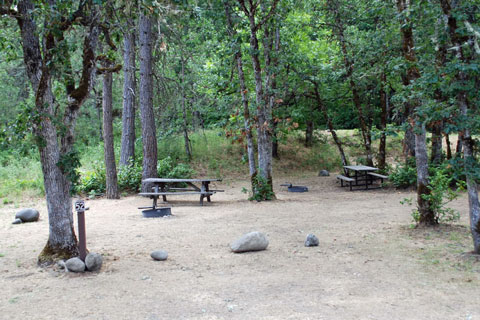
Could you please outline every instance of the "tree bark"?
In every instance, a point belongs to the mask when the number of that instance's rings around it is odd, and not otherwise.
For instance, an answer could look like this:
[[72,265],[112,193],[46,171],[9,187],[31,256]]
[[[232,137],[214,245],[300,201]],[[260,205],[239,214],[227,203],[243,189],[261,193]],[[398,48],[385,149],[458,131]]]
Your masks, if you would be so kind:
[[[472,174],[474,165],[477,163],[473,153],[474,147],[474,141],[471,135],[470,127],[466,126],[459,132],[459,138],[462,142],[466,176],[467,184],[467,189],[469,201],[469,210],[470,226],[474,248],[474,253],[480,254],[480,203],[478,195],[478,187],[475,179]],[[462,46],[468,42],[468,38],[458,33],[457,17],[452,12],[456,8],[447,0],[440,0],[441,6],[444,13],[447,16],[450,36],[456,52],[456,56],[462,63],[467,64],[467,59],[464,54]],[[469,116],[468,93],[463,89],[469,80],[468,76],[463,70],[459,70],[456,75],[456,81],[460,84],[457,92],[456,99],[459,110],[465,120]]]
[[264,94],[262,78],[262,71],[260,63],[259,46],[257,35],[258,30],[269,18],[275,10],[278,0],[274,0],[269,14],[265,15],[264,19],[260,22],[256,23],[255,18],[255,14],[259,4],[250,2],[250,9],[246,8],[244,0],[238,0],[242,8],[249,20],[250,32],[250,53],[254,71],[256,98],[257,118],[258,159],[259,173],[265,184],[261,187],[273,197],[272,159],[272,146],[271,129],[270,125],[272,120],[272,111],[270,105],[265,98]]
[[[103,113],[103,130],[104,152],[104,157],[106,172],[106,195],[107,199],[119,199],[117,176],[114,147],[113,122],[113,94],[112,92],[113,76],[111,72],[107,72],[103,74],[103,101],[102,105]],[[106,67],[110,67],[110,65],[107,61],[104,65]]]
[[183,121],[183,130],[185,149],[186,154],[189,161],[192,159],[192,154],[190,146],[190,140],[188,134],[188,126],[186,106],[186,99],[185,76],[185,62],[184,57],[182,52],[181,63],[181,89],[182,91],[181,102]]
[[[155,120],[153,109],[153,66],[152,47],[153,43],[152,26],[152,22],[151,18],[142,13],[139,20],[140,68],[140,112],[142,128],[143,156],[143,164],[142,179],[152,178],[157,177],[157,144]],[[149,186],[142,183],[142,192],[148,192]]]
[[[119,164],[122,166],[127,166],[135,159],[135,110],[136,88],[136,78],[135,73],[136,69],[135,62],[135,35],[133,30],[128,30],[124,36],[124,48],[123,52],[124,70],[123,99],[122,128],[121,153]],[[132,26],[132,21],[127,25]]]
[[[241,46],[236,41],[235,43],[235,57],[240,86],[240,90],[242,101],[244,120],[244,127],[247,146],[247,151],[249,171],[250,178],[252,186],[253,191],[255,186],[254,180],[257,172],[255,157],[255,154],[251,123],[248,101],[247,89],[245,81],[243,66]],[[228,31],[232,41],[236,40],[237,35],[232,22],[229,4],[228,1],[224,1],[224,5],[227,21]]]
[[313,134],[314,124],[313,120],[310,119],[306,121],[305,141],[305,147],[307,147],[309,148],[313,146]]
[[[431,193],[429,188],[428,159],[426,140],[426,132],[425,125],[418,116],[416,112],[419,102],[415,100],[407,102],[408,107],[413,109],[411,115],[415,114],[415,119],[410,118],[408,121],[412,128],[416,125],[421,127],[414,131],[415,137],[415,153],[417,172],[417,204],[419,212],[419,225],[433,225],[438,224],[436,213],[432,211],[430,202],[424,198]],[[402,27],[401,29],[403,44],[403,54],[405,59],[409,64],[405,77],[409,85],[414,82],[421,76],[416,66],[417,61],[414,49],[413,31],[407,16],[401,18]],[[400,16],[404,16],[408,9],[408,5],[414,0],[397,0],[397,8]]]
[[452,158],[452,153],[450,141],[449,136],[449,134],[445,134],[446,145],[447,151],[447,155],[446,153],[447,160],[453,159]]
[[387,93],[385,89],[386,83],[386,75],[384,71],[381,75],[380,92],[381,114],[380,130],[381,131],[379,147],[378,164],[378,168],[381,170],[385,170],[386,166],[386,130],[387,126],[388,104],[388,100]]
[[443,158],[442,137],[442,132],[443,126],[441,121],[438,121],[433,124],[432,132],[431,149],[431,162],[435,164],[438,164],[442,162]]
[[[52,75],[50,71],[56,60],[54,49],[59,41],[63,41],[63,29],[58,33],[54,34],[47,30],[45,33],[38,32],[36,23],[32,15],[36,8],[31,0],[23,0],[18,2],[17,7],[18,13],[16,17],[21,33],[23,54],[27,74],[35,94],[35,111],[39,116],[38,120],[34,120],[33,131],[37,139],[44,182],[47,204],[49,224],[49,237],[47,243],[38,258],[39,263],[52,263],[55,259],[68,258],[78,254],[77,240],[74,231],[72,209],[70,194],[71,181],[68,180],[71,168],[73,135],[78,110],[88,96],[92,86],[95,70],[95,52],[98,36],[98,29],[95,10],[93,5],[89,17],[84,22],[87,29],[83,44],[82,71],[78,87],[67,77],[65,81],[68,103],[63,119],[66,130],[60,134],[52,120],[55,118],[55,101],[52,91]],[[42,42],[44,46],[43,56],[40,47],[39,34],[43,34]],[[56,21],[44,21],[47,27]]]

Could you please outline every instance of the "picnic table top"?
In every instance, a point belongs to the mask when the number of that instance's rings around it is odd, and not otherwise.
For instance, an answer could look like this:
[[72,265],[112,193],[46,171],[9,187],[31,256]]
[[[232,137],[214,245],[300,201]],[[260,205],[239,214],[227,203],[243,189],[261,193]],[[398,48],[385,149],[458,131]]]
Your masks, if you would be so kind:
[[362,165],[347,165],[349,166],[344,166],[344,168],[355,171],[375,171],[379,170],[378,168]]
[[184,182],[206,182],[223,181],[220,179],[180,179],[160,178],[146,178],[148,179],[144,179],[143,182],[150,183],[165,183]]

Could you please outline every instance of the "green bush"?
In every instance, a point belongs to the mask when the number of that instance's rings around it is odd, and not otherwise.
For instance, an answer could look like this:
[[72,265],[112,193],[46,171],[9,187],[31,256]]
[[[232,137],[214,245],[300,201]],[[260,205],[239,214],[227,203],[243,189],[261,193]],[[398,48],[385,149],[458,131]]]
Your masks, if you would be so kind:
[[140,164],[133,161],[129,165],[125,166],[120,166],[118,173],[118,185],[120,191],[128,191],[135,192],[139,190],[141,185],[142,175],[142,168]]
[[414,158],[410,158],[405,165],[400,166],[396,167],[393,171],[389,176],[389,178],[393,185],[397,188],[407,188],[412,186],[416,186],[417,178],[417,174],[415,160]]
[[169,156],[159,161],[158,160],[157,168],[158,176],[161,178],[191,178],[196,172],[187,164],[179,163],[175,165],[173,161],[170,156]]
[[93,170],[85,173],[81,174],[80,180],[75,190],[78,192],[91,193],[97,194],[104,193],[106,189],[106,177],[105,168],[103,164],[99,162],[93,163]]

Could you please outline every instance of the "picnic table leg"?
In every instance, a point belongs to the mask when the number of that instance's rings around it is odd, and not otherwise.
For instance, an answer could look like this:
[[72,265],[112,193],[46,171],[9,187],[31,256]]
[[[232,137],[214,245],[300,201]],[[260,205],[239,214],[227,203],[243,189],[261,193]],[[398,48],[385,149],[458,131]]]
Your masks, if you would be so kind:
[[[208,192],[209,190],[209,182],[206,182],[205,185],[205,191]],[[207,201],[210,202],[211,202],[210,196],[211,195],[207,194]]]
[[203,206],[203,200],[204,196],[202,193],[200,196],[200,205]]
[[[160,186],[161,190],[161,192],[166,192],[165,184],[162,183]],[[164,202],[168,202],[167,201],[166,195],[162,195],[162,198]],[[157,189],[158,191],[158,186]]]

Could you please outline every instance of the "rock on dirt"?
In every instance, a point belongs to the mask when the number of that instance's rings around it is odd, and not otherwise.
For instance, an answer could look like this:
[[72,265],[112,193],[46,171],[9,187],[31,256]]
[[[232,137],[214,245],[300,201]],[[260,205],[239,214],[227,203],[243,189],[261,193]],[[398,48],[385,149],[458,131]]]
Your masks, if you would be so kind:
[[156,250],[151,253],[151,256],[154,260],[159,261],[163,261],[167,259],[168,257],[168,252],[164,250]]
[[75,272],[84,272],[85,270],[85,264],[80,258],[76,257],[74,258],[72,258],[66,261],[65,265],[68,270],[68,271]]
[[24,208],[26,209],[22,209],[16,213],[15,217],[16,219],[20,219],[24,222],[34,222],[39,220],[39,214],[38,210],[31,208]]
[[319,239],[313,234],[308,234],[305,243],[305,247],[311,247],[318,246],[319,244]]
[[96,271],[101,269],[103,261],[103,259],[101,255],[97,253],[90,253],[86,256],[85,261],[86,268],[90,271]]
[[255,231],[243,235],[243,236],[235,241],[231,244],[231,248],[232,252],[237,253],[252,251],[257,251],[264,250],[268,247],[269,242],[265,234]]
[[327,176],[331,175],[329,173],[329,171],[325,170],[321,170],[318,175],[319,176]]

